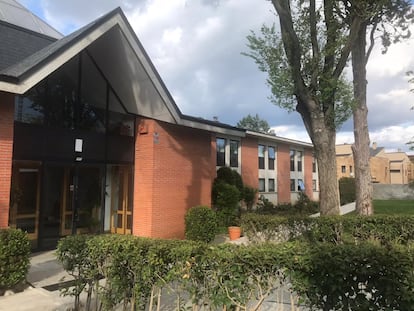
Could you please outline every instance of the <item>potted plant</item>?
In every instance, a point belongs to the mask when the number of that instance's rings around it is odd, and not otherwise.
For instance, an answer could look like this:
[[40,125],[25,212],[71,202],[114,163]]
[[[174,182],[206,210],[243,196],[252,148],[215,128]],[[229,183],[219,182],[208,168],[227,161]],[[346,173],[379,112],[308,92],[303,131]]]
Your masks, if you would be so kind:
[[235,225],[233,226],[229,226],[228,229],[229,236],[231,241],[239,239],[241,236],[241,227],[239,225]]

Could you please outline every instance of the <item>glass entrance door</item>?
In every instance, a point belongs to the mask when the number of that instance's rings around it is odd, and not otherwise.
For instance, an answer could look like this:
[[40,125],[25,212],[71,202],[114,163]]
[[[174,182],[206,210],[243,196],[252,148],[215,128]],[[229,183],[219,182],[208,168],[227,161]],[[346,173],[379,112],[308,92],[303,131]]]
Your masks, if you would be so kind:
[[132,234],[132,190],[131,192],[132,184],[132,171],[130,166],[113,166],[111,173],[111,204],[112,208],[111,219],[111,232],[121,234]]
[[13,164],[13,170],[10,203],[10,227],[15,228],[19,228],[28,233],[28,236],[32,243],[32,247],[36,249],[38,241],[39,221],[40,189],[40,163],[36,162],[17,162]]

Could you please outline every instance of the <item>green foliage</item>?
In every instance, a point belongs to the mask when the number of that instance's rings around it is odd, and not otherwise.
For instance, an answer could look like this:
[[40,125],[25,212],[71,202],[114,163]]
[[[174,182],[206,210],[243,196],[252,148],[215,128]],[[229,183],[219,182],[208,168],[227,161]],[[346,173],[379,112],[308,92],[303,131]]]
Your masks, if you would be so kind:
[[240,201],[243,199],[244,189],[242,178],[238,172],[228,167],[222,167],[217,170],[217,176],[213,182],[212,191],[212,203],[217,213],[217,217],[220,227],[226,227],[237,224],[238,219],[240,212]]
[[29,267],[30,243],[26,233],[25,233],[19,229],[0,229],[0,297],[4,292],[5,290],[10,289],[22,282],[25,281]]
[[208,243],[213,240],[217,231],[217,222],[216,213],[210,208],[206,206],[197,206],[189,209],[185,216],[185,235],[188,240],[200,241]]
[[242,196],[244,201],[246,205],[247,211],[251,211],[256,200],[257,189],[251,187],[245,186],[244,186],[243,190],[243,194]]
[[236,126],[240,128],[246,129],[262,133],[269,133],[270,129],[270,127],[267,121],[263,119],[261,119],[257,113],[255,116],[253,116],[249,114],[247,116],[242,118],[237,124]]
[[355,202],[356,197],[355,184],[355,180],[354,178],[346,177],[342,177],[339,181],[340,202],[341,204],[342,205],[353,202]]
[[63,239],[59,240],[56,253],[57,257],[57,260],[61,262],[63,267],[74,279],[74,283],[72,287],[63,289],[63,295],[75,296],[74,307],[75,310],[79,310],[80,306],[80,296],[83,291],[87,291],[90,297],[92,289],[92,285],[93,279],[90,278],[90,272],[95,271],[89,258],[89,251],[86,244],[90,236],[86,235],[75,235],[71,236],[68,236]]
[[[320,105],[319,110],[325,114],[327,118],[331,118],[332,110],[335,126],[340,127],[352,114],[353,98],[352,87],[350,83],[341,75],[338,79],[330,72],[323,69],[324,64],[322,60],[322,56],[329,57],[333,54],[338,57],[341,47],[345,42],[343,38],[344,33],[338,30],[336,38],[338,40],[331,46],[325,46],[323,53],[317,55],[304,52],[312,50],[311,40],[309,30],[309,15],[304,7],[299,6],[298,14],[294,16],[294,26],[302,48],[301,67],[301,76],[309,90],[315,98],[317,103]],[[271,90],[271,95],[269,98],[274,104],[291,112],[296,110],[298,91],[295,85],[295,77],[292,76],[292,69],[286,54],[282,38],[274,24],[270,26],[263,25],[260,30],[260,34],[257,34],[253,31],[247,36],[249,52],[241,54],[252,58],[258,66],[259,70],[266,72],[268,76],[267,83]],[[322,46],[325,39],[321,34],[324,32],[320,29],[318,43]],[[327,110],[326,106],[332,106],[332,109]],[[315,83],[313,79],[319,80],[319,83]]]
[[303,216],[287,217],[260,215],[252,213],[242,214],[241,223],[245,235],[253,242],[261,242],[266,241],[281,242],[297,238],[310,243],[316,243],[320,242],[333,244],[356,243],[366,241],[370,241],[382,245],[386,245],[397,243],[407,245],[414,239],[414,217],[400,216],[387,216],[383,215],[379,216],[350,217],[336,216],[311,218]]
[[[328,310],[412,310],[414,301],[413,245],[391,244],[384,246],[375,243],[359,242],[355,244],[348,244],[292,242],[279,244],[262,243],[245,246],[226,244],[215,246],[190,241],[164,240],[140,238],[132,236],[108,235],[99,235],[72,239],[61,243],[65,250],[59,257],[64,262],[69,262],[75,258],[74,264],[80,266],[80,256],[73,256],[80,250],[79,246],[83,245],[82,257],[89,263],[91,270],[81,269],[79,277],[85,280],[92,279],[91,287],[95,288],[96,301],[103,310],[123,309],[152,310],[156,308],[157,296],[166,294],[174,302],[167,307],[179,310],[187,308],[191,305],[193,310],[208,306],[212,309],[259,309],[264,299],[268,298],[277,300],[282,291],[298,293],[306,307]],[[106,279],[99,287],[97,275]],[[70,273],[75,265],[64,265]]]
[[295,204],[287,203],[282,203],[275,205],[271,202],[264,196],[260,196],[256,206],[256,211],[258,214],[281,215],[279,216],[308,215],[313,214],[318,212],[319,206],[318,202],[312,201],[304,192],[299,192],[299,197]]
[[217,189],[218,193],[216,202],[215,207],[217,213],[217,217],[220,226],[229,227],[227,226],[235,225],[240,212],[239,209],[240,193],[236,186],[231,185],[226,183],[221,182],[217,184]]
[[307,298],[306,304],[313,308],[325,310],[413,310],[413,274],[412,270],[413,260],[412,254],[405,249],[400,249],[396,247],[383,247],[365,243],[357,245],[346,245],[318,244],[309,246],[301,264],[296,266],[293,279],[294,286],[301,295]]

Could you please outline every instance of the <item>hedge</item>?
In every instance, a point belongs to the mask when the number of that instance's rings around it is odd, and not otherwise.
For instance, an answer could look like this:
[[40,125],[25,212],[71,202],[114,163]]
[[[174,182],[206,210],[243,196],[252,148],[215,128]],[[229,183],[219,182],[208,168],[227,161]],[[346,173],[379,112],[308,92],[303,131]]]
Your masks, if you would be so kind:
[[18,229],[0,229],[0,296],[3,295],[6,290],[11,289],[18,284],[26,280],[29,267],[30,243],[26,233]]
[[[266,299],[280,302],[280,296],[292,293],[291,299],[297,306],[298,294],[303,303],[312,308],[321,308],[325,310],[382,310],[387,309],[412,310],[414,305],[413,253],[410,245],[381,245],[373,243],[347,244],[291,242],[278,244],[264,243],[247,246],[228,244],[213,246],[200,242],[152,239],[114,235],[68,237],[60,241],[57,252],[59,259],[70,273],[74,273],[78,286],[92,295],[88,295],[87,311],[93,294],[96,305],[104,310],[111,310],[123,305],[124,309],[153,310],[160,306],[163,297],[173,298],[173,309],[180,310],[189,307],[201,309],[206,305],[212,309],[235,308],[257,310]],[[78,295],[78,290],[65,294]],[[107,281],[98,283],[102,276]],[[79,256],[73,256],[84,247]]]
[[357,243],[362,241],[371,240],[383,245],[395,243],[406,244],[414,240],[414,217],[400,216],[372,216],[368,217],[364,216],[346,217],[342,216],[316,217],[315,218],[299,216],[300,217],[280,217],[265,215],[259,215],[252,213],[242,215],[241,221],[244,234],[254,243],[267,241],[278,242],[282,242],[297,238],[310,242],[326,242],[335,244],[350,243]]

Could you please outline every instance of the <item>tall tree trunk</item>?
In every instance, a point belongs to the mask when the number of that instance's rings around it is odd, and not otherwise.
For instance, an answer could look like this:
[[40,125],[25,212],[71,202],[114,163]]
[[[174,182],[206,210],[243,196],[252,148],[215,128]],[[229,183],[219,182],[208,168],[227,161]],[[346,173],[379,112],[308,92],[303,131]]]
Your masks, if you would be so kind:
[[373,215],[372,198],[372,190],[370,166],[370,141],[367,117],[368,113],[366,98],[367,83],[366,78],[366,35],[367,25],[362,25],[357,38],[354,43],[352,49],[353,87],[354,85],[354,97],[356,101],[353,111],[354,131],[354,139],[353,152],[355,171],[356,201],[356,209],[358,214],[363,215]]
[[335,153],[336,131],[334,126],[327,125],[326,118],[322,113],[315,111],[309,115],[298,109],[298,111],[301,115],[307,131],[313,142],[315,155],[318,165],[319,187],[319,193],[320,211],[321,215],[339,215],[340,211],[339,206],[340,206],[338,185]]

